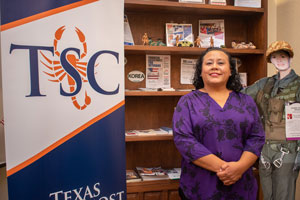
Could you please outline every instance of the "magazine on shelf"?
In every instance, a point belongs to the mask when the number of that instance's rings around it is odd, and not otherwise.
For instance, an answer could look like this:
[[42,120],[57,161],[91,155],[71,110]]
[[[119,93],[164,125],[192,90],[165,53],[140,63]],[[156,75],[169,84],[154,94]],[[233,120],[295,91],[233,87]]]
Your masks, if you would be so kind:
[[126,136],[151,136],[164,135],[168,135],[172,134],[172,131],[171,130],[167,130],[167,127],[164,127],[160,128],[153,129],[137,130],[126,130],[125,133]]
[[211,20],[199,20],[199,35],[202,41],[202,45],[200,45],[204,48],[207,48],[211,46],[212,45],[215,47],[220,47],[223,45],[225,45],[225,32],[224,19],[215,19]]
[[124,45],[134,45],[134,42],[132,34],[129,23],[127,15],[124,15]]
[[126,170],[126,182],[138,182],[142,180],[138,173],[134,170]]
[[166,172],[169,178],[170,179],[175,180],[180,179],[181,172],[181,168],[173,168],[171,169],[167,169]]
[[136,130],[126,130],[125,133],[126,136],[137,136],[138,135],[138,131]]
[[173,135],[173,131],[172,128],[168,127],[161,127],[159,128],[167,132],[167,134],[172,135]]
[[192,43],[194,42],[193,34],[192,29],[192,24],[184,24],[170,23],[166,23],[166,40],[167,46],[176,46],[176,37],[179,37],[179,41],[188,41]]
[[146,88],[171,88],[170,77],[170,73],[171,68],[170,66],[171,62],[171,58],[170,55],[146,55]]
[[205,0],[179,0],[180,3],[198,3],[205,4]]
[[180,84],[192,84],[193,82],[194,75],[196,66],[197,59],[191,59],[181,58],[180,76]]
[[249,7],[257,8],[261,8],[261,0],[235,0],[234,2],[234,6]]
[[209,2],[207,3],[214,5],[226,5],[226,0],[209,0]]
[[142,179],[144,181],[156,180],[160,180],[169,179],[169,177],[166,172],[166,170],[165,170],[160,167],[136,167],[137,171],[139,175]]

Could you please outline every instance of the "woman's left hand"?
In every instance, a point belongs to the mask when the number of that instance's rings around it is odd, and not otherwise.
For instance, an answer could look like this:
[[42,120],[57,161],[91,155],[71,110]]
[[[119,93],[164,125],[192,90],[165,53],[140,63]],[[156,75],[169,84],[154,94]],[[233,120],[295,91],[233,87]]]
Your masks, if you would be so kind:
[[222,165],[220,171],[216,173],[219,178],[224,184],[225,185],[231,185],[238,181],[241,178],[244,171],[238,162],[227,162],[227,163]]

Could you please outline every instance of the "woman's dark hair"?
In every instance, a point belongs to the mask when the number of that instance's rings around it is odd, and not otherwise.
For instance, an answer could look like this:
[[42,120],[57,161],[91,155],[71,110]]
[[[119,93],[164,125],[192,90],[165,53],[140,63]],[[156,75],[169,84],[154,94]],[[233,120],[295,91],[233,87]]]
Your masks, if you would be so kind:
[[206,54],[211,51],[215,51],[216,50],[224,52],[228,57],[230,65],[231,75],[228,80],[226,85],[227,89],[232,90],[237,92],[241,90],[242,88],[241,82],[240,81],[240,77],[236,69],[235,63],[230,54],[225,51],[224,49],[216,47],[209,47],[211,48],[207,48],[206,51],[203,52],[197,61],[195,73],[194,72],[193,84],[197,90],[202,88],[204,87],[204,83],[202,78],[201,75],[202,71],[203,59]]

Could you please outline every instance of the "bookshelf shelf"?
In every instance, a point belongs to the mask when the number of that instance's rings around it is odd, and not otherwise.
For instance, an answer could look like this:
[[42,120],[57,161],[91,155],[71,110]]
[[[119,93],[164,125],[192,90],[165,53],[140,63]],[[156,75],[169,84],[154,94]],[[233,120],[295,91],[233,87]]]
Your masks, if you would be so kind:
[[182,96],[189,93],[191,91],[125,91],[125,96]]
[[[177,47],[157,46],[151,46],[135,45],[131,46],[127,45],[125,47],[125,54],[158,54],[179,55],[199,55],[206,50],[205,48],[189,47]],[[258,54],[263,55],[265,50],[261,49],[239,49],[225,48],[226,51],[233,55],[237,55]]]
[[[159,180],[155,181],[143,181],[137,182],[127,183],[127,191],[128,193],[143,192],[156,191],[160,191],[172,189],[176,189],[177,191],[179,184],[179,180]],[[150,188],[149,186],[151,186],[151,190]]]
[[130,142],[147,141],[158,141],[169,140],[173,140],[173,136],[171,135],[160,135],[158,136],[126,136],[125,139],[126,142]]

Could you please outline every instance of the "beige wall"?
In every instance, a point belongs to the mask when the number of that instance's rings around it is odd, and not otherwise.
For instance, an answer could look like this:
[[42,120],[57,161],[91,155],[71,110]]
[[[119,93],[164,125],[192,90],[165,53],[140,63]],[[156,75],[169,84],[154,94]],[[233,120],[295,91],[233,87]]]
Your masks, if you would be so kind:
[[[268,44],[276,40],[284,40],[290,43],[294,51],[295,56],[292,60],[292,66],[296,73],[300,75],[300,28],[299,24],[300,16],[300,0],[269,0],[268,3],[269,8],[268,9]],[[296,192],[296,200],[300,200],[300,178],[298,178]],[[273,75],[276,71],[273,66],[274,65],[268,64],[268,76]]]
[[[290,43],[294,50],[295,56],[292,60],[292,67],[295,69],[296,73],[300,74],[300,28],[299,24],[300,16],[300,0],[269,0],[268,3],[269,8],[268,11],[268,45],[273,41],[278,40],[284,40]],[[268,76],[272,75],[277,72],[270,63],[268,66]]]

